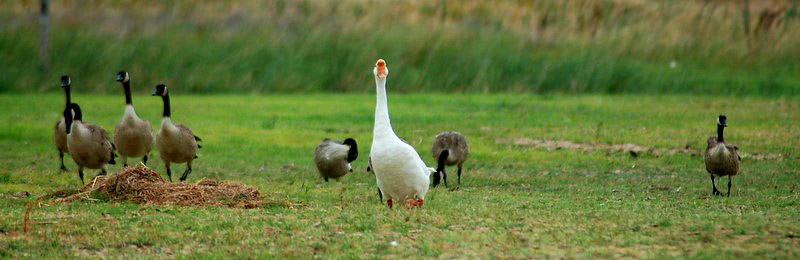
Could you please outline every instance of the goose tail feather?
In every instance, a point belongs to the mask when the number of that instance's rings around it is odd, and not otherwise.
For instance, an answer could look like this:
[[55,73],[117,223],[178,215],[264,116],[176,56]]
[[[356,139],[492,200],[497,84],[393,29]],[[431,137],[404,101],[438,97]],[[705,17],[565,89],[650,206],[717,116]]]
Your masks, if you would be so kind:
[[431,167],[427,167],[428,170],[427,173],[429,177],[431,174],[436,172],[436,169]]

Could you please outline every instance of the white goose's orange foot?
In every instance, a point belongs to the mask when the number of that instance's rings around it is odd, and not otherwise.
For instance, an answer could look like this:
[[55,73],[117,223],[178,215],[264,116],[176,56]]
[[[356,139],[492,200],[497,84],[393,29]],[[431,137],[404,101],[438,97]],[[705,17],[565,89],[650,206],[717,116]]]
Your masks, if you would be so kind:
[[412,209],[418,207],[422,207],[424,203],[424,200],[422,199],[411,199],[406,202],[406,206],[408,209]]

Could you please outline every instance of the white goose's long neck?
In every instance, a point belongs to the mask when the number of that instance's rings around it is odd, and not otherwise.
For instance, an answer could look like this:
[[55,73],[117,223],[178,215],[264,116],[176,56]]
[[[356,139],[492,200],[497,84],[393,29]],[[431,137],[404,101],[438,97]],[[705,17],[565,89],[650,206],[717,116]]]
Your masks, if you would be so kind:
[[381,79],[376,77],[376,93],[377,91],[376,99],[375,122],[373,134],[376,136],[394,135],[390,122],[388,110],[387,98],[385,86],[386,82],[386,78]]

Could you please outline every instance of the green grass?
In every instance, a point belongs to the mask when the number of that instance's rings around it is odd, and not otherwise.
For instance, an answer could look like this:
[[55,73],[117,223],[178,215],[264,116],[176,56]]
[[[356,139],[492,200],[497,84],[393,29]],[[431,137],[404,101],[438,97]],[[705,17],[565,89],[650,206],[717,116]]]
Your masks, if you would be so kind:
[[[400,91],[400,85],[389,84],[390,113],[395,131],[414,146],[427,163],[432,164],[430,146],[435,133],[454,129],[467,135],[473,152],[466,166],[461,189],[452,193],[442,188],[431,190],[422,209],[388,209],[378,201],[373,176],[365,172],[374,113],[373,94],[237,96],[188,96],[173,94],[173,119],[191,127],[205,141],[189,181],[205,178],[238,181],[256,187],[269,198],[303,205],[294,209],[272,206],[256,209],[144,207],[124,202],[87,201],[52,206],[32,198],[16,198],[14,192],[30,191],[35,197],[57,189],[79,188],[75,165],[68,159],[69,173],[58,172],[57,156],[51,140],[52,128],[63,102],[59,95],[0,95],[0,195],[0,257],[232,257],[389,257],[610,257],[797,258],[800,254],[798,195],[800,167],[800,132],[797,100],[782,99],[669,96],[410,95],[390,94]],[[658,148],[704,148],[704,140],[714,132],[715,116],[723,112],[729,116],[728,140],[747,153],[783,154],[783,160],[743,160],[741,176],[735,177],[732,197],[711,197],[709,179],[700,157],[680,155],[658,157],[644,153],[635,159],[624,153],[537,149],[505,144],[504,140],[519,138],[566,140],[582,143],[629,143]],[[315,145],[325,137],[337,138],[354,137],[362,147],[354,171],[339,182],[324,183],[315,171],[311,157]],[[76,95],[74,99],[84,107],[84,118],[111,131],[122,113],[123,96]],[[157,127],[160,113],[160,99],[135,93],[134,101],[138,114]],[[23,232],[23,216],[27,204],[33,203],[30,232]],[[150,166],[163,175],[164,169],[154,150]]]
[[780,96],[800,96],[800,77],[797,59],[800,55],[800,27],[797,1],[753,1],[751,25],[756,28],[757,18],[767,10],[782,8],[777,26],[748,34],[741,28],[740,1],[646,1],[630,0],[574,1],[507,1],[491,4],[484,1],[444,1],[408,0],[391,2],[350,0],[338,1],[247,1],[228,4],[202,1],[160,1],[137,6],[126,1],[104,2],[53,1],[51,23],[48,71],[42,71],[38,55],[39,30],[34,2],[16,1],[0,3],[0,14],[10,19],[0,25],[0,72],[0,93],[57,92],[60,75],[70,74],[78,92],[114,93],[114,74],[122,68],[131,72],[134,83],[151,87],[163,82],[185,93],[246,93],[369,92],[360,85],[371,78],[371,67],[379,57],[387,60],[395,82],[406,87],[401,92],[534,93],[651,93]]

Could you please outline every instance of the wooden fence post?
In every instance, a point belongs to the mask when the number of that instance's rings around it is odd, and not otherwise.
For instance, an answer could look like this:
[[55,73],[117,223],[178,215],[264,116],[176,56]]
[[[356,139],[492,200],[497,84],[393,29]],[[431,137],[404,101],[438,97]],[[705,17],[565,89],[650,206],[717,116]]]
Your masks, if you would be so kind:
[[40,0],[40,34],[39,49],[40,67],[42,71],[47,72],[48,68],[49,46],[49,0]]

